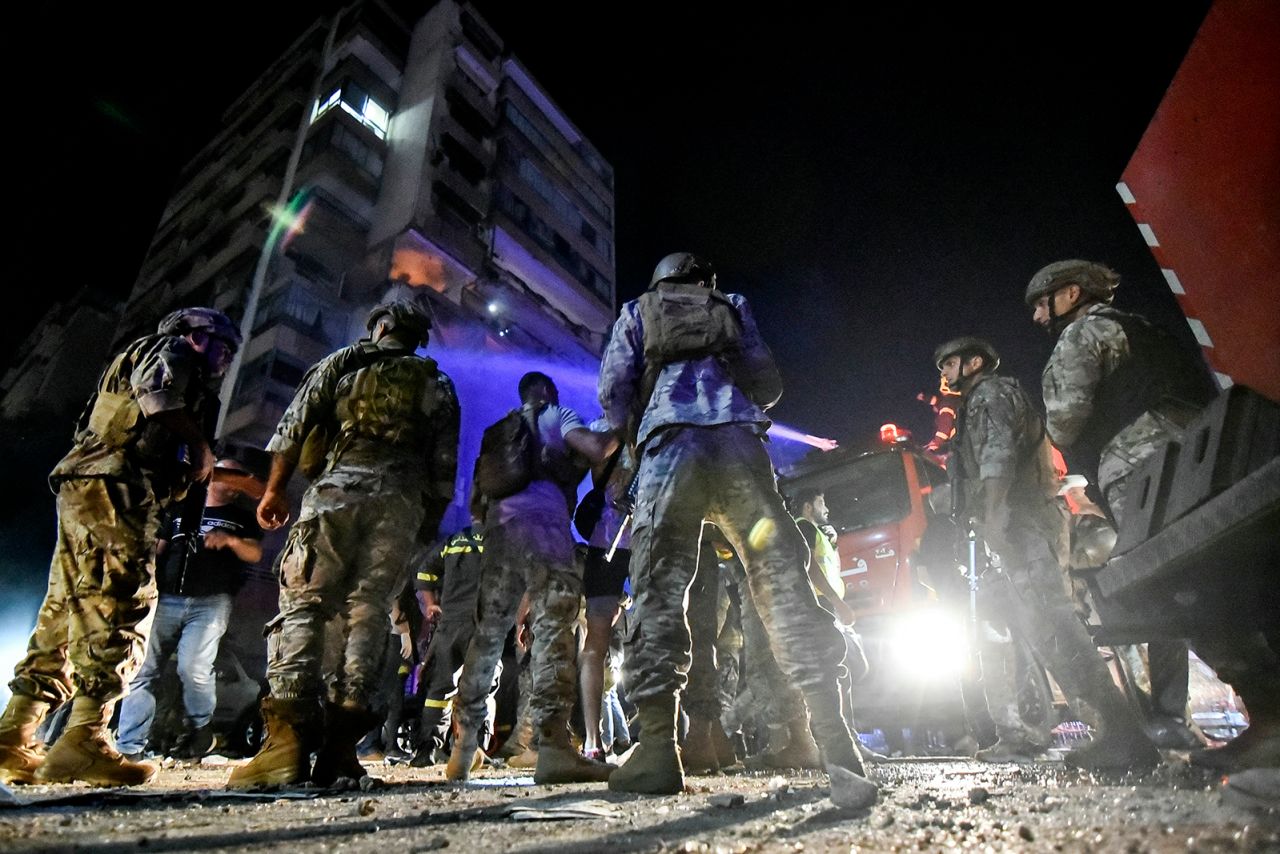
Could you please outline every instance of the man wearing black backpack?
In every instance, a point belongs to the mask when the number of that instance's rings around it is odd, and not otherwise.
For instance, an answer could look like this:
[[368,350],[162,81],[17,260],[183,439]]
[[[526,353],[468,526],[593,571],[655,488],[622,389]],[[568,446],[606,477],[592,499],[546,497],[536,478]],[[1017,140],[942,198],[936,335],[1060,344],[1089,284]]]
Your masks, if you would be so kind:
[[478,623],[468,649],[459,685],[460,729],[446,769],[448,780],[465,781],[481,760],[482,731],[493,674],[524,591],[529,598],[533,638],[532,655],[533,681],[530,708],[538,744],[538,757],[534,778],[538,784],[603,781],[614,768],[582,757],[570,743],[568,725],[577,683],[574,634],[582,591],[582,574],[574,560],[570,515],[586,465],[606,459],[618,446],[612,434],[591,432],[575,411],[559,405],[558,389],[550,377],[534,371],[522,376],[518,389],[523,406],[485,432],[474,486],[488,499]]
[[811,729],[831,777],[831,800],[845,808],[865,808],[876,802],[877,786],[868,779],[842,711],[836,673],[845,653],[843,639],[817,601],[805,572],[809,552],[777,489],[764,442],[769,421],[764,412],[781,397],[781,377],[743,296],[718,292],[712,265],[692,253],[675,253],[658,262],[648,292],[623,307],[600,366],[600,399],[609,424],[637,446],[638,484],[632,534],[632,574],[639,624],[628,696],[636,703],[642,731],[637,749],[609,780],[611,790],[658,794],[678,793],[683,787],[683,770],[676,742],[677,705],[686,688],[692,657],[686,613],[687,592],[695,576],[704,519],[717,526],[743,561],[749,587],[780,665],[806,697]]

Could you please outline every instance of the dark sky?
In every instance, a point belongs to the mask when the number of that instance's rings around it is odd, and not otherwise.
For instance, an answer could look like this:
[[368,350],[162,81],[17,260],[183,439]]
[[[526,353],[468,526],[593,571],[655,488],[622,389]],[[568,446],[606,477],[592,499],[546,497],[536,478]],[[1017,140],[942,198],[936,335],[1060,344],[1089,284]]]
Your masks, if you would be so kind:
[[[1176,310],[1151,257],[1113,189],[1209,4],[1034,4],[1022,12],[998,13],[954,3],[942,12],[917,3],[871,13],[846,4],[770,16],[741,14],[742,4],[483,3],[479,7],[508,44],[615,167],[619,298],[635,297],[661,255],[685,248],[707,255],[720,269],[722,287],[746,293],[782,367],[788,389],[775,416],[806,431],[855,442],[885,420],[902,420],[927,433],[928,413],[913,397],[936,384],[929,357],[939,340],[960,333],[986,334],[1005,352],[1007,367],[1033,387],[1051,342],[1031,326],[1020,296],[1031,273],[1046,262],[1076,256],[1108,261],[1125,275],[1119,303],[1177,323]],[[11,164],[19,197],[12,245],[24,260],[9,293],[32,295],[9,316],[14,336],[23,335],[48,300],[90,279],[124,294],[132,282],[178,169],[216,131],[219,114],[304,27],[318,6],[289,19],[283,5],[232,1],[158,17],[119,4],[71,14],[56,4],[25,12],[12,31],[43,45],[37,61],[8,56]]]

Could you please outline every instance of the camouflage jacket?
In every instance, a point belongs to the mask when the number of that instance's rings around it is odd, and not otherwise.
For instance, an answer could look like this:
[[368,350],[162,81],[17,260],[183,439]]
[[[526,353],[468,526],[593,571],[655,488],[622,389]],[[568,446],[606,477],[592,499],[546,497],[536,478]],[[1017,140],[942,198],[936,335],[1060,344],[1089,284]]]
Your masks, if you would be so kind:
[[[390,478],[424,484],[429,498],[446,503],[452,500],[456,473],[460,412],[453,384],[431,359],[417,356],[413,350],[361,341],[324,358],[305,375],[292,402],[282,417],[266,449],[296,463],[309,433],[319,426],[330,430],[326,471],[342,470],[367,475],[371,481]],[[352,372],[344,368],[353,351],[389,351],[393,353]]]
[[[733,358],[710,356],[669,363],[661,368],[639,425],[635,444],[642,446],[649,436],[663,428],[676,425],[710,426],[731,423],[758,424],[763,430],[769,423],[765,413],[781,396],[781,383],[773,357],[759,332],[748,304],[740,294],[727,295],[737,311],[742,329],[740,350]],[[637,301],[633,300],[623,306],[602,360],[599,378],[600,401],[610,428],[624,431],[640,396],[644,367],[644,332]]]
[[73,449],[53,469],[49,479],[55,488],[60,480],[77,477],[115,477],[133,480],[144,476],[162,499],[179,494],[185,489],[187,470],[179,437],[151,419],[161,412],[185,410],[198,425],[203,425],[207,437],[211,439],[216,420],[220,380],[209,378],[204,356],[194,350],[184,337],[154,334],[134,341],[113,359],[100,377],[97,388],[77,423]]
[[[1109,306],[1094,303],[1064,328],[1042,373],[1042,389],[1046,412],[1046,427],[1055,445],[1067,452],[1079,443],[1092,420],[1099,415],[1095,408],[1103,382],[1132,357],[1130,343],[1122,326],[1112,315],[1118,313]],[[1180,405],[1170,398],[1164,405],[1139,415],[1107,440],[1099,456],[1123,461],[1119,470],[1127,471],[1155,450],[1157,446],[1180,434],[1180,429],[1197,410],[1193,404]],[[1118,467],[1103,464],[1100,485],[1106,488],[1106,469]],[[1187,388],[1185,396],[1190,401],[1198,396],[1198,388]],[[1188,376],[1181,380],[1188,384],[1198,384],[1198,379]],[[1096,459],[1084,461],[1086,467],[1099,465]],[[1082,461],[1077,459],[1073,461],[1073,468]]]
[[982,498],[982,480],[994,478],[1012,478],[1012,483],[1007,498],[1012,526],[1034,521],[1056,527],[1062,516],[1056,500],[1058,484],[1051,457],[1051,448],[1041,420],[1020,384],[1014,379],[996,375],[984,375],[965,393],[958,415],[952,455],[949,465],[953,486],[962,492],[966,515],[982,520],[984,513]]

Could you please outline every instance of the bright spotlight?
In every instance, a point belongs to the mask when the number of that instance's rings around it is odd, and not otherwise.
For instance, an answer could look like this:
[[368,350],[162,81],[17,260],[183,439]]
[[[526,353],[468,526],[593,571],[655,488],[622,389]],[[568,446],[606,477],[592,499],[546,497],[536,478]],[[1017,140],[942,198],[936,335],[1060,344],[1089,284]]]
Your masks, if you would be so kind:
[[968,658],[968,641],[963,622],[953,615],[939,609],[928,609],[905,615],[898,621],[893,634],[892,654],[900,672],[907,673],[919,682],[924,682],[955,677],[962,672]]

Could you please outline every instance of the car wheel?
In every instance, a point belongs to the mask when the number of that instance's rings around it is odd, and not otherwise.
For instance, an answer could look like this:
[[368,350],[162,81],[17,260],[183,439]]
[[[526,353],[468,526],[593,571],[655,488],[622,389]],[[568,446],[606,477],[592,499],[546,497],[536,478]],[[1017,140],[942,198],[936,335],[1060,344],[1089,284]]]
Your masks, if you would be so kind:
[[264,725],[260,714],[256,708],[245,711],[237,721],[231,731],[231,745],[244,755],[251,756],[256,753],[262,743]]

